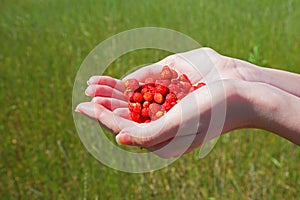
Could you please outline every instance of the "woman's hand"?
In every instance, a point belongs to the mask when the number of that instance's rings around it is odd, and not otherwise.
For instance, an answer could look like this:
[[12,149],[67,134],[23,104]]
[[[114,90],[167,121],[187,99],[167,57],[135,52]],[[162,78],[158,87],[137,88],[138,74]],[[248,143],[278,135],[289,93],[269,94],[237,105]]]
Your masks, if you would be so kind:
[[[234,129],[249,127],[260,128],[274,132],[286,138],[299,145],[299,128],[297,119],[291,117],[284,121],[279,115],[285,115],[286,110],[291,109],[290,112],[295,114],[300,113],[299,98],[290,93],[267,84],[246,81],[252,81],[256,72],[251,64],[223,56],[208,48],[203,48],[170,56],[155,64],[142,68],[127,76],[122,81],[110,77],[96,76],[90,78],[86,94],[93,97],[92,102],[79,104],[76,110],[98,121],[117,135],[117,141],[121,144],[142,146],[147,148],[162,157],[173,157],[187,153],[198,147],[204,142]],[[164,65],[168,65],[174,68],[180,73],[186,73],[193,84],[203,80],[208,85],[199,89],[188,95],[161,118],[146,124],[137,124],[129,119],[127,103],[123,95],[124,89],[124,80],[131,78],[136,78],[142,83],[149,77],[156,78]],[[291,108],[287,108],[286,102],[290,102]]]

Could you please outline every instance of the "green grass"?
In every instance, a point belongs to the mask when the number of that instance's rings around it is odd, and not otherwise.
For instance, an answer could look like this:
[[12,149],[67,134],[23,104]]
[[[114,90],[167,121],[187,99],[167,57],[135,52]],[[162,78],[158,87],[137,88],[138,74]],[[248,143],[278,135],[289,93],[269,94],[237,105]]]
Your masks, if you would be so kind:
[[[13,0],[2,0],[0,4],[0,102],[2,113],[0,117],[0,195],[1,199],[297,199],[300,195],[300,148],[281,138],[267,132],[256,130],[248,130],[238,131],[221,137],[213,151],[205,159],[197,160],[197,152],[184,156],[170,166],[158,171],[142,174],[128,174],[111,169],[101,164],[88,153],[82,144],[76,132],[72,117],[71,99],[73,82],[78,68],[86,56],[98,43],[115,34],[133,28],[147,26],[159,26],[173,29],[189,35],[204,46],[209,46],[223,54],[252,61],[271,67],[300,73],[300,1],[265,0],[193,1],[88,1],[30,0],[19,1]],[[114,63],[107,73],[118,78],[132,66],[156,61],[166,56],[165,51],[146,50],[126,55]]]

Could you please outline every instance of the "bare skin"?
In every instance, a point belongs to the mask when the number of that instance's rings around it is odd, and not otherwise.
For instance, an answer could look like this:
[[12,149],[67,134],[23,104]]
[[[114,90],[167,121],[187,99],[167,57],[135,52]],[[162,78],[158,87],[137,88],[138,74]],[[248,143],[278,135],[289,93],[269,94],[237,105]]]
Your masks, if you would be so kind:
[[[117,143],[144,147],[163,157],[176,157],[190,152],[208,140],[233,130],[244,128],[260,128],[277,134],[300,146],[300,94],[300,75],[283,71],[263,68],[243,61],[223,56],[208,48],[202,48],[170,56],[155,64],[144,67],[129,75],[122,80],[118,80],[111,77],[101,76],[90,77],[86,91],[87,95],[93,97],[92,101],[79,104],[76,111],[98,121],[118,136],[116,137]],[[127,103],[122,94],[124,90],[124,80],[134,77],[142,82],[149,76],[155,77],[166,63],[181,73],[186,73],[190,78],[192,83],[203,81],[207,83],[207,87],[202,87],[186,97],[160,119],[147,124],[138,124],[130,120],[129,121]],[[220,118],[213,122],[212,113],[216,111],[221,111]],[[208,128],[211,123],[216,128]],[[220,123],[219,119],[224,119],[224,123]],[[225,112],[221,112],[224,106],[225,104]]]

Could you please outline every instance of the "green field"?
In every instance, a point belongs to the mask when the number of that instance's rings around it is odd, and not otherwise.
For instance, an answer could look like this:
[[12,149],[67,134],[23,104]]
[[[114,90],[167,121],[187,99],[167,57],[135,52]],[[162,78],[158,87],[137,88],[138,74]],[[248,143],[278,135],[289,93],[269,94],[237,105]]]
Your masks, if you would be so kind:
[[[300,195],[300,148],[293,144],[270,133],[253,129],[238,131],[222,136],[212,152],[202,160],[197,158],[197,151],[184,156],[171,165],[161,170],[143,174],[129,174],[111,169],[100,163],[89,154],[82,144],[76,131],[72,116],[72,88],[76,73],[87,54],[101,41],[122,31],[138,27],[151,26],[170,28],[188,35],[204,46],[209,46],[222,54],[254,62],[261,65],[300,73],[300,0],[282,0],[174,1],[109,1],[23,0],[1,0],[0,7],[0,101],[2,113],[0,117],[0,199],[297,199]],[[157,61],[167,55],[165,51],[141,50],[124,56],[112,64],[105,74],[120,77],[133,66]]]

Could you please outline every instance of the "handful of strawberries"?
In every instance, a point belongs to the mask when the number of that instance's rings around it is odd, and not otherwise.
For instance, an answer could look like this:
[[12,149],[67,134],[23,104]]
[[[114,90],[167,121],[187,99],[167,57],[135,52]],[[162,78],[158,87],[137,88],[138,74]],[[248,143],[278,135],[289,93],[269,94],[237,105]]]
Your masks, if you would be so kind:
[[168,66],[164,66],[161,71],[159,79],[148,78],[145,80],[145,84],[140,84],[138,80],[134,79],[128,79],[125,83],[126,89],[124,93],[125,96],[128,100],[128,107],[130,112],[130,116],[133,121],[140,123],[147,123],[157,119],[164,115],[167,112],[183,98],[188,94],[201,87],[206,85],[205,83],[201,82],[196,85],[192,85],[191,81],[189,79],[186,74],[179,74],[173,69]]

